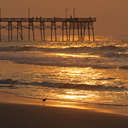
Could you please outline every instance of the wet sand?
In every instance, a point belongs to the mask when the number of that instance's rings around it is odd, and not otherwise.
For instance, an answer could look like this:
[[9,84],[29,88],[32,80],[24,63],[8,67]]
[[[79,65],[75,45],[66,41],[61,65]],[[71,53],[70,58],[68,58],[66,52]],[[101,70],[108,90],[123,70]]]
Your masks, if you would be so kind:
[[25,105],[21,104],[12,104],[0,103],[0,127],[3,128],[127,128],[128,126],[128,117],[124,116],[117,115],[104,113],[96,112],[88,110],[82,110],[67,108],[50,107],[44,106]]

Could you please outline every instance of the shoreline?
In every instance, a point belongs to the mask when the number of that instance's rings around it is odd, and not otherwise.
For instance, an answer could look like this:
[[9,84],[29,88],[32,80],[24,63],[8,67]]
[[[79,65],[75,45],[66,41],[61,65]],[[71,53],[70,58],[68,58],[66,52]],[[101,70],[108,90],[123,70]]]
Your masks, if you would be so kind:
[[[36,100],[29,100],[14,96],[15,95],[3,94],[3,96],[0,92],[0,127],[5,128],[44,128],[52,128],[50,127],[57,128],[84,128],[82,127],[91,128],[127,128],[128,126],[128,116],[125,116],[111,113],[103,111],[95,111],[97,110],[86,108],[88,109],[83,109],[60,106],[51,106],[47,104],[51,104],[46,102],[46,103]],[[3,97],[4,99],[2,102]]]
[[127,116],[128,118],[128,115],[126,111],[128,108],[124,109],[121,108],[123,107],[116,107],[116,110],[115,107],[109,107],[105,105],[100,105],[89,103],[83,103],[69,102],[63,101],[49,100],[49,99],[44,102],[40,99],[36,99],[28,98],[17,96],[15,94],[11,94],[2,92],[0,92],[0,104],[11,104],[28,105],[36,106],[47,107],[60,108],[69,109],[84,110],[101,113],[110,114],[125,116]]

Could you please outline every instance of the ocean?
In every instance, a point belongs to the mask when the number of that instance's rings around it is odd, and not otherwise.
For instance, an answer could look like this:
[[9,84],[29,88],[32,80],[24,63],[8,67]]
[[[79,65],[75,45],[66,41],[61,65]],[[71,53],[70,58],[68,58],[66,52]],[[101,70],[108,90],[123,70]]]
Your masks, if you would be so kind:
[[20,97],[34,99],[39,99],[46,98],[53,101],[60,101],[72,103],[72,102],[85,104],[84,103],[94,104],[105,107],[109,110],[111,108],[120,109],[120,113],[124,113],[128,115],[128,41],[98,39],[100,40],[93,42],[55,42],[31,42],[27,41],[23,42],[1,42],[0,45],[0,92],[5,93],[12,94]]

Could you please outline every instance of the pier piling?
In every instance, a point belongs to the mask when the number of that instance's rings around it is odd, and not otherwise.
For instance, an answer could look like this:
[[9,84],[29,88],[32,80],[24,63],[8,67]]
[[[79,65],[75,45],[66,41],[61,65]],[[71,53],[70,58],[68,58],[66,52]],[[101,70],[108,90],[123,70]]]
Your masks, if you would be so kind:
[[[3,32],[1,31],[4,29],[8,30],[8,41],[18,40],[17,41],[23,40],[23,41],[25,40],[23,32],[26,32],[24,31],[28,30],[28,35],[27,33],[28,41],[38,41],[36,40],[45,41],[58,41],[59,38],[59,41],[85,41],[87,35],[89,41],[93,41],[95,40],[94,23],[95,21],[96,23],[96,19],[95,17],[93,18],[89,17],[89,18],[76,18],[74,13],[74,17],[66,18],[56,18],[58,17],[50,18],[37,17],[35,19],[33,16],[31,19],[29,15],[29,18],[1,18],[1,15],[0,18],[0,41],[2,41],[2,36],[5,36]],[[40,35],[40,39],[37,39],[36,34]],[[16,33],[12,30],[16,29]],[[50,38],[48,38],[49,36],[50,34]],[[59,37],[60,35],[61,37],[61,38]],[[8,25],[5,25],[6,24]],[[86,34],[87,33],[89,34]]]

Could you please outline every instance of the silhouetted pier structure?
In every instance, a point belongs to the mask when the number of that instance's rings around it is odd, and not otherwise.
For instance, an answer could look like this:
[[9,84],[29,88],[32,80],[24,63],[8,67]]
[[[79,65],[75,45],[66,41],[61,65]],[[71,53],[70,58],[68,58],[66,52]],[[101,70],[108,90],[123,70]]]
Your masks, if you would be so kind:
[[[3,39],[4,33],[6,31],[8,39],[8,41],[12,41],[15,40],[20,41],[25,40],[25,36],[27,36],[27,40],[30,41],[36,41],[36,33],[38,33],[38,36],[40,41],[83,41],[86,39],[94,41],[95,40],[94,27],[94,22],[96,22],[96,18],[88,17],[90,18],[72,18],[74,17],[66,18],[56,18],[58,17],[50,18],[37,17],[33,17],[31,18],[0,18],[0,41],[4,40]],[[25,30],[26,31],[28,31],[27,34],[24,35]],[[38,32],[37,31],[38,29]]]

